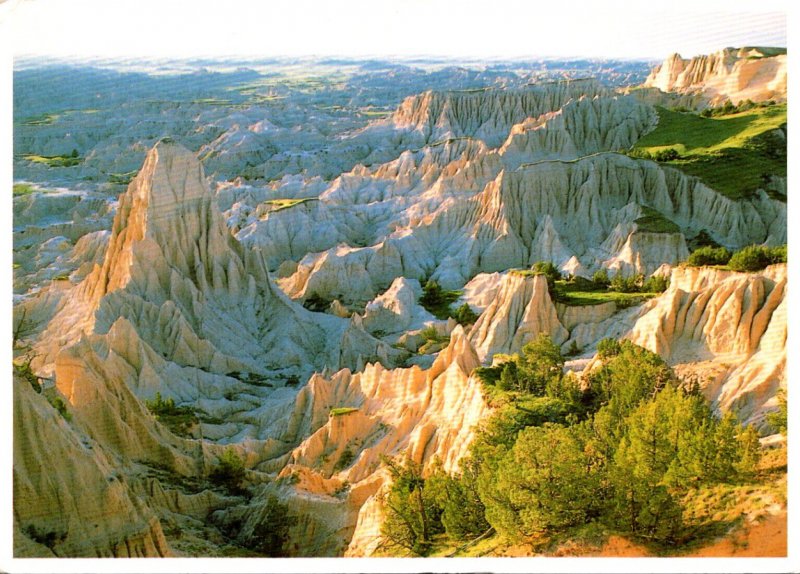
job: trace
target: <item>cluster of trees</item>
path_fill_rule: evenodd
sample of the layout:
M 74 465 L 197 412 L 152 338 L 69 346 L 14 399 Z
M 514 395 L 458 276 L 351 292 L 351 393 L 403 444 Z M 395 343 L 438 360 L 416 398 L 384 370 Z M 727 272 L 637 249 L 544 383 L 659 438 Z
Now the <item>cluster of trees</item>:
M 419 300 L 421 305 L 439 319 L 446 319 L 450 317 L 454 318 L 458 323 L 466 326 L 472 324 L 477 320 L 478 316 L 466 302 L 454 310 L 450 307 L 460 296 L 462 292 L 443 289 L 437 281 L 430 279 L 423 285 L 423 294 Z
M 223 452 L 215 466 L 209 471 L 209 480 L 215 485 L 222 488 L 232 495 L 243 495 L 247 493 L 243 485 L 246 474 L 246 471 L 243 459 L 232 449 L 228 449 Z
M 740 426 L 733 415 L 716 416 L 695 385 L 683 384 L 659 356 L 626 341 L 605 340 L 598 350 L 603 365 L 589 374 L 582 386 L 574 375 L 562 373 L 559 349 L 544 335 L 499 366 L 478 372 L 495 407 L 495 414 L 482 425 L 458 474 L 449 475 L 437 467 L 427 476 L 411 461 L 387 460 L 394 482 L 383 503 L 386 520 L 382 532 L 387 546 L 420 556 L 430 553 L 435 536 L 443 534 L 453 541 L 469 541 L 494 529 L 513 541 L 525 536 L 545 538 L 593 523 L 648 542 L 673 545 L 685 537 L 682 520 L 682 496 L 692 487 L 742 479 L 754 471 L 759 455 L 758 435 L 753 428 Z
M 707 108 L 701 111 L 700 116 L 707 118 L 729 115 L 739 113 L 753 109 L 772 106 L 776 104 L 775 100 L 771 100 L 764 102 L 756 103 L 749 99 L 742 101 L 737 105 L 732 104 L 731 100 L 728 100 L 721 106 L 711 108 Z
M 703 246 L 692 252 L 687 260 L 687 265 L 692 266 L 717 265 L 726 265 L 734 271 L 749 272 L 761 270 L 769 265 L 786 262 L 788 253 L 786 245 L 774 247 L 751 245 L 733 253 L 723 247 Z
M 665 162 L 680 159 L 680 155 L 676 149 L 672 148 L 667 148 L 658 150 L 652 153 L 646 150 L 637 148 L 633 148 L 626 152 L 628 156 L 635 158 L 653 160 L 660 162 Z
M 199 422 L 197 415 L 191 407 L 187 407 L 177 406 L 173 398 L 169 397 L 164 399 L 159 391 L 157 392 L 153 400 L 146 400 L 145 404 L 149 411 L 155 415 L 156 419 L 165 425 L 173 432 L 181 436 L 187 436 L 191 434 L 191 428 Z

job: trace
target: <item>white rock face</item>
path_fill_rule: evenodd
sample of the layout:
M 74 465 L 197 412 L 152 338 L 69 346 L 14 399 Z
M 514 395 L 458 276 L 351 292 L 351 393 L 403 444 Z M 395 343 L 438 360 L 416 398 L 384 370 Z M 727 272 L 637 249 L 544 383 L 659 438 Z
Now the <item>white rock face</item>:
M 675 265 L 688 255 L 684 238 L 677 234 L 639 232 L 631 222 L 642 214 L 642 205 L 657 210 L 691 235 L 704 229 L 717 241 L 732 248 L 753 243 L 781 244 L 785 242 L 785 204 L 759 192 L 749 200 L 734 201 L 712 190 L 694 178 L 650 162 L 609 153 L 586 157 L 575 161 L 544 161 L 501 172 L 478 193 L 450 197 L 422 218 L 409 219 L 406 227 L 397 222 L 397 228 L 377 245 L 364 248 L 338 246 L 321 253 L 306 255 L 293 275 L 280 283 L 292 298 L 313 292 L 325 293 L 348 302 L 369 301 L 399 276 L 421 279 L 430 275 L 446 288 L 460 288 L 479 273 L 502 271 L 512 267 L 526 267 L 539 260 L 550 260 L 563 269 L 589 274 L 602 266 L 625 273 L 653 273 L 664 263 Z
M 735 48 L 727 48 L 712 54 L 695 57 L 690 60 L 681 58 L 679 54 L 674 54 L 653 70 L 643 86 L 657 88 L 665 92 L 692 93 L 700 93 L 712 105 L 718 105 L 728 100 L 735 104 L 748 99 L 757 102 L 769 100 L 785 101 L 787 94 L 787 57 L 785 49 Z
M 547 282 L 543 275 L 525 276 L 511 272 L 504 276 L 493 302 L 487 306 L 470 332 L 470 340 L 476 350 L 481 361 L 485 361 L 497 353 L 507 353 L 518 352 L 522 346 L 533 340 L 541 333 L 548 334 L 557 345 L 567 340 L 569 333 L 560 323 L 554 306 L 548 293 Z
M 170 538 L 174 525 L 239 524 L 245 539 L 264 521 L 268 495 L 280 496 L 297 519 L 289 552 L 301 556 L 374 554 L 382 521 L 380 498 L 390 482 L 380 456 L 410 456 L 428 471 L 436 457 L 454 471 L 489 411 L 472 370 L 498 353 L 512 353 L 543 332 L 563 348 L 582 352 L 569 368 L 584 366 L 600 338 L 625 336 L 663 355 L 682 374 L 702 376 L 706 394 L 719 406 L 757 423 L 774 402 L 774 390 L 785 383 L 785 266 L 750 275 L 676 267 L 688 254 L 685 239 L 703 230 L 726 247 L 786 242 L 786 205 L 760 190 L 747 200 L 733 201 L 678 171 L 619 154 L 656 124 L 654 108 L 587 82 L 575 81 L 519 89 L 426 93 L 406 99 L 393 115 L 348 133 L 291 128 L 246 109 L 225 116 L 197 111 L 207 137 L 196 136 L 202 158 L 212 173 L 234 172 L 243 176 L 217 184 L 213 195 L 199 160 L 183 147 L 164 140 L 146 154 L 143 167 L 116 205 L 86 194 L 32 195 L 14 200 L 20 312 L 34 325 L 35 371 L 54 376 L 56 386 L 45 391 L 65 399 L 72 420 L 66 421 L 23 380 L 24 392 L 15 394 L 15 495 L 28 506 L 15 514 L 15 546 L 32 555 L 49 552 L 24 533 L 32 525 L 69 533 L 54 551 L 74 555 L 170 555 L 216 547 L 206 531 Z M 625 274 L 671 274 L 671 289 L 645 305 L 619 311 L 614 303 L 579 308 L 552 303 L 544 277 L 512 272 L 542 259 L 567 272 L 587 276 L 602 268 Z M 248 502 L 210 491 L 178 492 L 156 470 L 187 480 L 203 477 L 227 449 L 243 457 L 255 496 Z M 464 289 L 461 299 L 481 316 L 468 331 L 450 321 L 437 321 L 419 305 L 420 283 L 430 277 L 447 289 Z M 195 410 L 200 418 L 188 437 L 176 437 L 143 403 L 157 392 Z M 649 207 L 678 225 L 682 233 L 647 233 L 635 224 Z M 261 185 L 251 175 L 282 174 L 285 170 L 305 172 Z M 87 175 L 115 159 L 100 156 L 80 169 Z M 442 341 L 425 344 L 421 328 L 433 326 Z M 326 313 L 313 313 L 299 304 L 318 297 Z M 68 458 L 50 485 L 46 467 Z M 97 495 L 81 509 L 72 509 L 89 489 Z M 285 145 L 300 136 L 307 139 L 307 149 Z M 298 121 L 315 112 L 292 109 Z M 40 286 L 63 273 L 70 277 Z
M 368 364 L 357 374 L 346 369 L 329 376 L 315 375 L 298 394 L 276 439 L 297 446 L 284 456 L 264 464 L 280 470 L 279 477 L 294 477 L 290 484 L 275 492 L 290 505 L 299 522 L 294 528 L 294 553 L 304 556 L 330 556 L 345 553 L 355 556 L 369 555 L 375 550 L 381 522 L 377 497 L 390 480 L 381 464 L 381 456 L 408 456 L 428 470 L 437 457 L 449 471 L 456 469 L 460 458 L 465 455 L 473 436 L 473 426 L 487 414 L 487 407 L 482 396 L 480 382 L 468 375 L 480 362 L 460 327 L 456 327 L 447 347 L 427 371 L 416 367 L 388 370 L 377 364 Z M 252 528 L 260 519 L 258 501 L 253 501 L 244 529 Z
M 373 333 L 379 331 L 385 334 L 398 333 L 419 329 L 423 327 L 425 323 L 436 321 L 434 317 L 416 302 L 422 294 L 422 289 L 418 281 L 401 277 L 395 280 L 388 290 L 366 305 L 363 321 L 366 330 Z

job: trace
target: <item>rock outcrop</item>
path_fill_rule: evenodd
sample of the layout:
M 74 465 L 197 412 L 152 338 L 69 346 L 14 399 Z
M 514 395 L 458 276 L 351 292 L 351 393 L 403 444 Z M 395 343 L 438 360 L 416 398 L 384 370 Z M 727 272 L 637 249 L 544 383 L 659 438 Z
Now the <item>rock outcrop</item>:
M 747 47 L 739 49 L 727 48 L 713 54 L 698 56 L 688 60 L 683 58 L 678 54 L 673 54 L 653 70 L 643 86 L 657 88 L 665 92 L 677 92 L 683 94 L 701 94 L 710 105 L 718 105 L 727 100 L 735 104 L 749 99 L 755 102 L 770 100 L 785 101 L 787 96 L 787 57 L 785 48 L 768 48 Z
M 526 276 L 512 271 L 505 275 L 492 302 L 485 309 L 471 330 L 469 338 L 476 350 L 481 361 L 485 361 L 497 353 L 509 353 L 518 352 L 522 346 L 533 340 L 541 333 L 549 335 L 554 342 L 559 345 L 568 339 L 569 333 L 559 322 L 555 307 L 550 298 L 545 275 Z

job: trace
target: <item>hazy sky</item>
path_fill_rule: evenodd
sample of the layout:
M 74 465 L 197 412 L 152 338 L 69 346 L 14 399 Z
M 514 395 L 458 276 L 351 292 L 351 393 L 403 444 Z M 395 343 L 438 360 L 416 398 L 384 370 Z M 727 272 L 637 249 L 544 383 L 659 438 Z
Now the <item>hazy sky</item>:
M 637 1 L 543 0 L 229 0 L 5 0 L 0 9 L 15 54 L 78 56 L 137 56 L 290 55 L 409 56 L 416 55 L 498 57 L 531 56 L 586 56 L 640 58 L 662 58 L 676 50 L 686 57 L 728 46 L 755 45 L 786 45 L 786 1 L 687 0 Z

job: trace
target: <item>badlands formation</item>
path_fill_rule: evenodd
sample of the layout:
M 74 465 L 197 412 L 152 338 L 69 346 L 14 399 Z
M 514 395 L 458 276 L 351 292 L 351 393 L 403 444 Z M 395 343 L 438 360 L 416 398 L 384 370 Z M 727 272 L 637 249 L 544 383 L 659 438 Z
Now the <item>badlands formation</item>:
M 30 372 L 14 379 L 14 546 L 17 556 L 216 556 L 245 546 L 269 524 L 272 497 L 287 504 L 293 521 L 285 551 L 294 556 L 368 556 L 379 549 L 382 514 L 380 500 L 391 479 L 381 457 L 407 455 L 428 471 L 439 460 L 447 471 L 457 470 L 480 422 L 491 412 L 474 370 L 546 333 L 565 353 L 578 349 L 569 370 L 593 369 L 597 343 L 605 337 L 626 338 L 660 355 L 683 376 L 696 378 L 717 410 L 735 412 L 742 421 L 766 429 L 765 415 L 777 405 L 776 392 L 786 385 L 786 266 L 780 263 L 755 274 L 684 266 L 690 242 L 702 234 L 731 251 L 752 244 L 786 244 L 786 202 L 761 188 L 735 200 L 673 167 L 621 154 L 659 123 L 655 107 L 590 80 L 463 91 L 429 91 L 403 98 L 394 112 L 338 137 L 331 145 L 331 166 L 344 168 L 327 180 L 322 168 L 270 178 L 284 151 L 266 149 L 258 136 L 280 129 L 266 120 L 202 143 L 163 139 L 149 149 L 138 172 L 115 204 L 100 193 L 35 192 L 15 197 L 15 318 L 20 358 L 28 357 Z M 770 67 L 785 56 L 724 51 L 696 63 L 673 58 L 652 73 L 647 84 L 669 92 L 701 88 L 708 97 L 777 99 L 786 79 Z M 537 261 L 551 261 L 565 274 L 589 278 L 596 272 L 670 276 L 666 292 L 639 304 L 569 305 L 553 299 L 544 276 L 523 272 Z M 429 278 L 454 291 L 479 317 L 470 327 L 437 318 L 418 303 Z M 249 496 L 211 488 L 206 478 L 220 459 L 231 452 L 243 459 Z M 147 407 L 163 397 L 192 413 L 190 424 L 177 433 Z M 221 176 L 245 160 L 259 165 L 269 184 Z M 655 231 L 641 222 L 654 212 L 674 225 Z
M 684 95 L 698 95 L 710 105 L 719 105 L 728 100 L 735 104 L 748 99 L 757 102 L 770 100 L 787 101 L 787 55 L 785 49 L 773 48 L 746 47 L 741 49 L 727 48 L 715 53 L 686 59 L 675 53 L 653 70 L 644 83 L 645 87 L 656 88 L 664 92 L 674 92 Z

